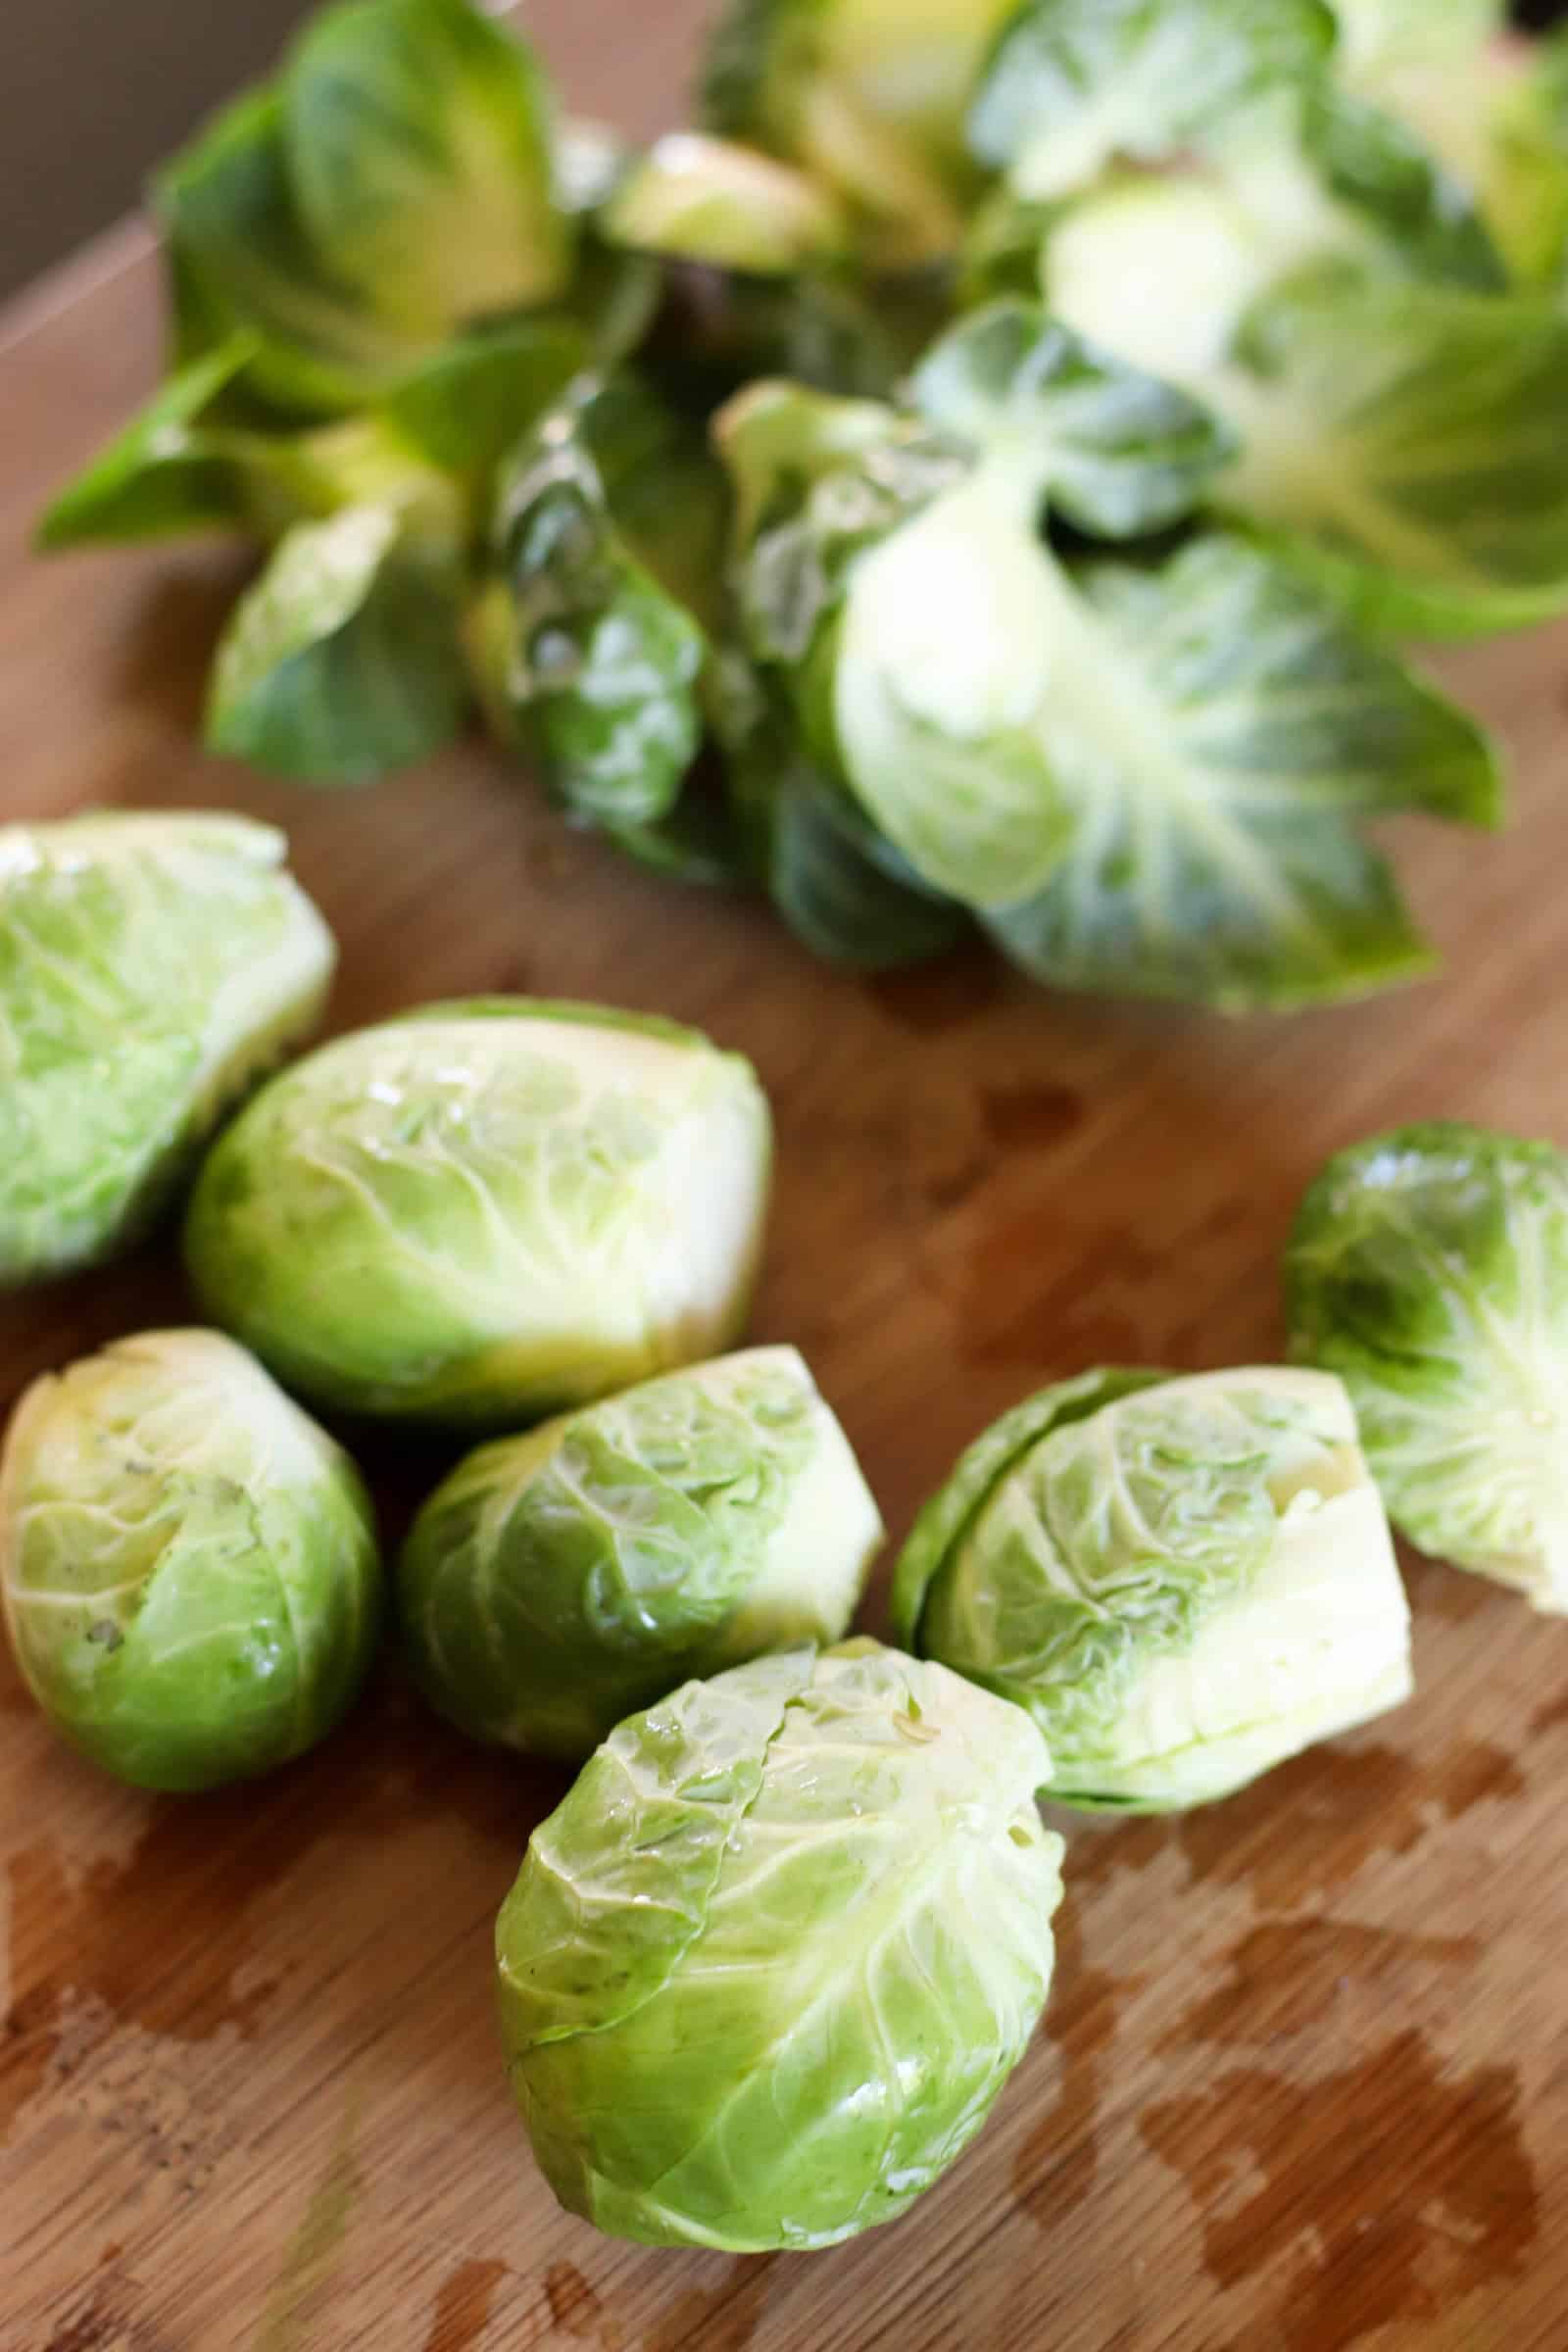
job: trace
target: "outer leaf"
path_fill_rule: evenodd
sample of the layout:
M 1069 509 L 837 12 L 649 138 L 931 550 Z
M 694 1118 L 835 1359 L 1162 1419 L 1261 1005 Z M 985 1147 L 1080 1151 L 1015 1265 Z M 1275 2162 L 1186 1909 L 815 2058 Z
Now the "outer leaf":
M 596 822 L 654 824 L 673 808 L 702 736 L 698 690 L 707 651 L 705 633 L 688 609 L 660 585 L 622 536 L 590 439 L 589 412 L 581 404 L 559 411 L 520 446 L 498 490 L 491 539 L 500 587 L 491 591 L 485 661 L 505 722 L 538 742 L 559 794 L 568 807 Z M 642 466 L 641 452 L 620 452 L 625 472 L 634 485 Z
M 863 233 L 883 262 L 908 263 L 946 254 L 956 245 L 971 178 L 963 150 L 962 120 L 987 42 L 1007 13 L 1009 0 L 730 0 L 709 51 L 703 111 L 708 127 L 786 157 L 833 187 L 862 216 Z
M 322 262 L 300 219 L 288 172 L 279 101 L 270 90 L 258 90 L 235 102 L 157 178 L 155 199 L 180 302 L 183 344 L 201 344 L 238 331 L 254 336 L 257 346 L 246 371 L 246 382 L 287 410 L 330 414 L 356 408 L 405 374 L 434 337 L 403 330 L 381 319 Z
M 965 1449 L 946 1481 L 923 1505 L 897 1563 L 890 1603 L 892 1627 L 901 1645 L 918 1652 L 925 1605 L 932 1581 L 963 1542 L 973 1522 L 1013 1468 L 1051 1431 L 1098 1412 L 1102 1405 L 1174 1376 L 1147 1368 L 1095 1370 L 1050 1386 L 1006 1412 Z
M 1285 1263 L 1293 1353 L 1341 1374 L 1355 1402 L 1370 1464 L 1396 1524 L 1421 1548 L 1523 1591 L 1542 1611 L 1568 1614 L 1568 1455 L 1563 1427 L 1564 1371 L 1568 1363 L 1568 1162 L 1557 1149 L 1456 1123 L 1437 1123 L 1377 1136 L 1334 1157 L 1310 1189 L 1298 1213 Z
M 662 138 L 621 176 L 600 215 L 601 231 L 612 241 L 639 250 L 751 274 L 783 275 L 844 257 L 849 225 L 834 198 L 806 175 L 740 144 L 683 131 Z
M 379 1630 L 379 1570 L 371 1506 L 352 1462 L 241 1350 L 213 1331 L 145 1333 L 34 1383 L 19 1406 L 0 1468 L 0 1599 L 14 1651 L 28 1687 L 64 1737 L 105 1769 L 142 1788 L 201 1789 L 270 1770 L 311 1747 L 345 1712 L 366 1677 Z
M 1091 1380 L 1046 1395 L 959 1469 L 959 1494 L 933 1506 L 907 1585 L 925 1590 L 918 1630 L 923 1649 L 1027 1708 L 1051 1743 L 1054 1798 L 1073 1804 L 1162 1809 L 1220 1797 L 1298 1749 L 1378 1713 L 1409 1694 L 1409 1619 L 1384 1516 L 1356 1444 L 1354 1414 L 1338 1381 L 1266 1367 L 1136 1385 L 1109 1374 L 1097 1404 Z
M 1050 984 L 1102 992 L 1196 999 L 1229 1009 L 1280 1007 L 1361 993 L 1423 970 L 1430 960 L 1383 863 L 1356 838 L 1354 819 L 1403 806 L 1476 824 L 1496 821 L 1497 782 L 1490 747 L 1472 722 L 1368 645 L 1265 556 L 1231 538 L 1207 536 L 1152 569 L 1095 564 L 1076 571 L 1058 620 L 1052 687 L 1039 723 L 1079 821 L 1063 865 L 1039 895 L 987 916 L 994 938 L 1022 967 Z
M 515 442 L 554 405 L 588 362 L 587 340 L 568 320 L 526 321 L 489 332 L 457 338 L 406 376 L 387 397 L 383 412 L 396 430 L 428 463 L 453 475 L 485 481 Z
M 1004 458 L 1041 488 L 1054 510 L 1084 530 L 1118 539 L 1154 531 L 1191 514 L 1211 478 L 1237 454 L 1230 432 L 1183 393 L 1098 351 L 1051 318 L 1038 303 L 1011 301 L 989 306 L 946 334 L 915 370 L 910 389 L 913 404 L 933 425 L 984 454 Z
M 1405 632 L 1463 634 L 1515 625 L 1559 610 L 1568 599 L 1568 445 L 1555 428 L 1556 389 L 1568 374 L 1568 320 L 1545 304 L 1396 279 L 1381 267 L 1323 265 L 1271 283 L 1272 259 L 1260 255 L 1246 215 L 1217 190 L 1197 185 L 1087 205 L 1064 223 L 1050 244 L 1048 300 L 1080 333 L 1187 388 L 1231 424 L 1242 454 L 1215 486 L 1216 502 L 1282 534 L 1295 556 L 1367 618 Z
M 326 522 L 298 525 L 284 536 L 260 580 L 248 591 L 232 616 L 213 672 L 206 737 L 212 749 L 303 780 L 329 785 L 359 785 L 430 756 L 462 730 L 469 695 L 457 638 L 458 583 L 442 564 L 405 541 L 395 507 L 353 506 Z
M 897 2215 L 952 2163 L 975 2132 L 1030 2036 L 1049 1984 L 1061 1840 L 1041 1831 L 1030 1793 L 1050 1769 L 1043 1743 L 1025 1716 L 939 1669 L 858 1642 L 814 1659 L 770 1722 L 790 1660 L 755 1661 L 625 1724 L 536 1838 L 498 1924 L 503 2027 L 514 2090 L 556 2194 L 608 2230 L 646 2240 L 758 2249 L 826 2245 Z M 686 1837 L 685 1789 L 711 1790 L 713 1821 Z M 739 1740 L 730 1726 L 741 1702 L 750 1718 Z
M 1244 456 L 1217 489 L 1223 503 L 1281 533 L 1294 556 L 1357 612 L 1388 630 L 1461 635 L 1524 624 L 1568 606 L 1568 443 L 1556 428 L 1553 405 L 1568 374 L 1568 319 L 1544 305 L 1325 272 L 1268 295 L 1249 318 L 1231 368 L 1203 390 L 1240 430 Z
M 1005 170 L 1013 192 L 1029 200 L 1057 196 L 1087 184 L 1115 160 L 1166 161 L 1263 92 L 1311 80 L 1334 40 L 1334 20 L 1320 0 L 1028 0 L 1005 24 L 969 117 L 970 146 L 985 164 Z
M 966 910 L 929 891 L 857 810 L 854 804 L 811 765 L 778 698 L 737 654 L 728 653 L 720 664 L 716 721 L 753 875 L 763 884 L 787 925 L 814 955 L 865 971 L 895 968 L 929 959 L 955 947 L 970 928 Z
M 139 540 L 189 530 L 246 526 L 251 519 L 246 471 L 228 445 L 200 429 L 200 420 L 218 394 L 242 369 L 253 348 L 245 338 L 233 338 L 207 356 L 190 364 L 166 382 L 127 427 L 52 502 L 37 527 L 40 547 L 59 548 L 95 540 Z
M 1492 233 L 1517 283 L 1562 295 L 1568 290 L 1568 35 L 1561 31 L 1541 42 L 1500 44 L 1459 57 L 1406 65 L 1392 80 L 1389 102 L 1426 137 L 1455 175 L 1475 192 Z
M 543 79 L 530 52 L 468 0 L 347 0 L 314 20 L 293 53 L 281 86 L 289 172 L 313 250 L 374 314 L 416 337 L 433 338 L 478 316 L 548 300 L 565 284 L 571 257 L 567 220 L 555 204 L 552 125 Z
M 1417 275 L 1496 291 L 1506 283 L 1504 270 L 1477 207 L 1476 197 L 1398 117 L 1324 82 L 1308 93 L 1303 107 L 1301 137 L 1304 159 L 1321 176 L 1327 197 L 1351 211 L 1381 242 L 1382 257 Z
M 734 1342 L 744 1321 L 765 1209 L 770 1143 L 767 1104 L 748 1064 L 691 1031 L 603 1009 L 500 999 L 438 1006 L 334 1042 L 266 1088 L 207 1158 L 186 1223 L 187 1263 L 207 1307 L 301 1393 L 347 1409 L 507 1430 L 718 1351 Z
M 764 1348 L 664 1376 L 521 1437 L 480 1447 L 444 1482 L 417 1516 L 400 1566 L 400 1592 L 413 1670 L 435 1706 L 473 1736 L 513 1747 L 581 1759 L 632 1710 L 651 1705 L 685 1678 L 796 1642 L 843 1638 L 883 1529 L 847 1441 L 795 1349 Z
M 0 827 L 0 1288 L 94 1264 L 136 1240 L 166 1203 L 223 1110 L 316 1022 L 329 984 L 336 949 L 318 912 L 287 874 L 282 834 L 235 816 L 136 813 L 80 817 L 52 825 Z

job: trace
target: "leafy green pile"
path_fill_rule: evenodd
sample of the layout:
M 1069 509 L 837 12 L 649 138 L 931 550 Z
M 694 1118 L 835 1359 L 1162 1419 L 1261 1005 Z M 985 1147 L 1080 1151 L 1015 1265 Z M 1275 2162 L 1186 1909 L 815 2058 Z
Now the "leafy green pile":
M 309 25 L 272 83 L 240 99 L 160 176 L 156 189 L 174 324 L 170 375 L 150 406 L 44 516 L 46 546 L 224 527 L 270 549 L 219 649 L 206 723 L 214 748 L 318 784 L 359 784 L 435 752 L 480 710 L 572 817 L 671 875 L 761 887 L 812 951 L 864 967 L 928 957 L 976 926 L 1046 984 L 1247 1008 L 1352 996 L 1427 969 L 1432 956 L 1363 821 L 1405 808 L 1480 827 L 1499 821 L 1497 761 L 1483 732 L 1405 668 L 1386 638 L 1505 629 L 1568 607 L 1568 45 L 1504 44 L 1490 0 L 733 0 L 707 61 L 700 128 L 629 154 L 600 128 L 560 120 L 529 49 L 466 0 L 345 0 Z

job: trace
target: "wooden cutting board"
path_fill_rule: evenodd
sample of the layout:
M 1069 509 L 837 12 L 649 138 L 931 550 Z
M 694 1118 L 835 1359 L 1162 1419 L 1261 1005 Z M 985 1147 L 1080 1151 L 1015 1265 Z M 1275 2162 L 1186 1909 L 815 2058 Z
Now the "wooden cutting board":
M 152 1800 L 116 1788 L 55 1743 L 0 1657 L 0 2352 L 863 2352 L 870 2346 L 1042 2352 L 1560 2352 L 1568 2333 L 1568 1633 L 1460 1574 L 1410 1561 L 1420 1696 L 1400 1713 L 1184 1822 L 1069 1828 L 1057 1984 L 1043 2031 L 977 2147 L 908 2220 L 830 2254 L 754 2259 L 658 2252 L 607 2241 L 553 2207 L 507 2101 L 490 2006 L 490 1924 L 528 1835 L 564 1781 L 469 1748 L 418 1710 L 389 1663 L 373 1695 L 322 1750 L 265 1786 L 205 1799 Z M 242 568 L 226 551 L 34 561 L 21 551 L 38 500 L 127 412 L 155 369 L 157 296 L 141 231 L 122 231 L 0 319 L 0 815 L 48 818 L 87 804 L 236 807 L 279 822 L 345 950 L 332 1019 L 346 1027 L 425 998 L 517 989 L 603 999 L 691 1019 L 754 1056 L 777 1107 L 781 1174 L 756 1336 L 799 1342 L 847 1424 L 895 1530 L 981 1424 L 1046 1380 L 1106 1358 L 1205 1368 L 1278 1353 L 1277 1256 L 1298 1192 L 1326 1152 L 1382 1122 L 1448 1112 L 1568 1139 L 1568 626 L 1467 651 L 1444 672 L 1504 733 L 1519 769 L 1514 829 L 1497 843 L 1404 824 L 1396 851 L 1447 959 L 1442 980 L 1363 1008 L 1248 1025 L 1033 995 L 979 953 L 905 978 L 865 981 L 815 965 L 754 905 L 667 889 L 564 829 L 527 782 L 478 745 L 378 792 L 313 798 L 202 758 L 194 741 L 207 658 Z M 574 99 L 641 129 L 672 113 L 697 9 L 662 0 L 539 0 L 537 25 Z M 167 1249 L 0 1308 L 0 1404 L 36 1372 L 124 1331 L 189 1316 Z M 441 1465 L 398 1443 L 376 1468 L 391 1536 Z

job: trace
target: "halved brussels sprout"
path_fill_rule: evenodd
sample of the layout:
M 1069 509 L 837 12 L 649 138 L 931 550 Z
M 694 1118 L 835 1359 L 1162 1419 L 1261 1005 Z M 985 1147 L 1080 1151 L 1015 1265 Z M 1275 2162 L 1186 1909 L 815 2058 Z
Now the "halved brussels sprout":
M 266 1772 L 302 1753 L 329 1731 L 357 1695 L 372 1657 L 379 1626 L 379 1563 L 370 1504 L 352 1462 L 245 1351 L 216 1332 L 192 1328 L 131 1337 L 32 1385 L 17 1408 L 0 1464 L 0 1600 L 16 1660 L 31 1692 L 61 1735 L 100 1766 L 137 1787 L 198 1790 Z
M 151 1221 L 230 1101 L 316 1023 L 335 964 L 335 946 L 319 914 L 283 868 L 287 845 L 281 832 L 237 816 L 201 813 L 102 813 L 53 823 L 0 827 L 0 1285 L 23 1283 L 95 1263 L 135 1240 Z
M 680 1690 L 618 1727 L 534 1838 L 496 1926 L 502 2025 L 512 2085 L 545 2174 L 561 2202 L 614 2235 L 748 2251 L 827 2246 L 900 2214 L 945 2172 L 974 2135 L 1031 2036 L 1050 1984 L 1062 1840 L 1043 1830 L 1032 1797 L 1051 1761 L 1027 1717 L 947 1672 L 860 1640 L 817 1655 L 807 1649 L 760 1659 Z
M 1455 1122 L 1420 1125 L 1374 1137 L 1333 1157 L 1304 1197 L 1286 1256 L 1286 1282 L 1294 1354 L 1342 1377 L 1354 1400 L 1368 1459 L 1395 1523 L 1421 1549 L 1522 1591 L 1543 1613 L 1568 1614 L 1568 1158 L 1554 1147 Z
M 1269 1367 L 1176 1378 L 1147 1371 L 1096 1372 L 1046 1390 L 1008 1414 L 972 1446 L 919 1518 L 896 1573 L 893 1619 L 901 1640 L 1026 1707 L 1051 1743 L 1053 1800 L 1089 1808 L 1181 1808 L 1226 1795 L 1288 1756 L 1396 1704 L 1409 1694 L 1408 1613 L 1382 1506 L 1358 1447 L 1353 1409 L 1340 1381 L 1320 1374 Z
M 478 1426 L 501 1426 L 601 1396 L 674 1364 L 702 1359 L 739 1335 L 760 1242 L 769 1165 L 768 1106 L 749 1063 L 675 1023 L 590 1006 L 499 998 L 431 1005 L 331 1043 L 270 1084 L 225 1132 L 204 1165 L 186 1222 L 187 1264 L 207 1310 L 304 1395 L 346 1409 Z
M 847 1630 L 883 1531 L 877 1508 L 840 1427 L 794 1348 L 754 1349 L 666 1375 L 467 1456 L 423 1506 L 403 1552 L 399 1577 L 404 1630 L 416 1680 L 439 1710 L 476 1738 L 579 1761 L 627 1714 L 658 1699 L 676 1683 L 801 1641 L 838 1642 Z

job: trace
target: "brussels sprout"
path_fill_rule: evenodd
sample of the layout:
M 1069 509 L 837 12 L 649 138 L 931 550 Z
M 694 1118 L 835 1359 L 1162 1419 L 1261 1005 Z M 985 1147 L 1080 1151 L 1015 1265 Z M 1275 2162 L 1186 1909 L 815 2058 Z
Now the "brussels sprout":
M 187 1265 L 206 1309 L 305 1396 L 347 1409 L 494 1427 L 591 1399 L 674 1364 L 702 1359 L 739 1334 L 760 1242 L 769 1161 L 768 1105 L 748 1063 L 674 1023 L 596 1007 L 500 998 L 432 1005 L 333 1042 L 270 1083 L 224 1133 L 203 1166 L 186 1223 Z
M 379 1567 L 371 1508 L 354 1465 L 241 1348 L 213 1331 L 189 1329 L 131 1337 L 32 1385 L 17 1408 L 0 1464 L 0 1597 L 14 1653 L 28 1688 L 59 1733 L 101 1767 L 139 1787 L 190 1791 L 264 1773 L 302 1753 L 334 1726 L 357 1694 L 372 1657 L 379 1622 Z
M 157 1214 L 224 1107 L 315 1024 L 331 979 L 336 950 L 320 916 L 284 869 L 287 843 L 277 830 L 224 814 L 91 814 L 55 823 L 0 827 L 0 1285 L 26 1282 L 98 1262 L 137 1238 Z
M 743 2250 L 824 2247 L 900 2214 L 962 2153 L 1027 2045 L 1050 1984 L 1062 1840 L 1042 1829 L 1032 1798 L 1051 1762 L 1028 1717 L 943 1670 L 863 1642 L 762 1658 L 681 1690 L 617 1729 L 535 1836 L 497 1924 L 502 2029 L 513 2088 L 547 2179 L 562 2202 L 614 2235 Z
M 919 1518 L 895 1575 L 894 1624 L 902 1640 L 1027 1708 L 1051 1744 L 1053 1799 L 1084 1808 L 1169 1810 L 1223 1797 L 1296 1751 L 1396 1705 L 1410 1693 L 1408 1615 L 1382 1505 L 1358 1448 L 1353 1409 L 1340 1381 L 1321 1374 L 1266 1367 L 1177 1379 L 1152 1372 L 1095 1372 L 1047 1390 L 1004 1417 L 972 1446 Z
M 866 238 L 881 261 L 904 263 L 942 255 L 956 246 L 973 174 L 964 152 L 962 120 L 987 44 L 1012 0 L 729 0 L 710 48 L 704 97 L 708 127 L 785 156 L 833 187 L 860 214 Z
M 794 1348 L 769 1347 L 678 1371 L 470 1454 L 436 1492 L 416 1520 L 399 1567 L 402 1613 L 416 1677 L 434 1704 L 463 1730 L 503 1745 L 580 1760 L 629 1712 L 652 1703 L 678 1682 L 802 1641 L 837 1642 L 845 1634 L 884 1529 L 845 1436 Z
M 1354 1400 L 1368 1460 L 1396 1525 L 1421 1549 L 1523 1591 L 1543 1613 L 1568 1614 L 1568 1158 L 1554 1147 L 1457 1123 L 1436 1123 L 1393 1131 L 1343 1152 L 1328 1163 L 1301 1202 L 1285 1262 L 1293 1354 L 1342 1377 Z

